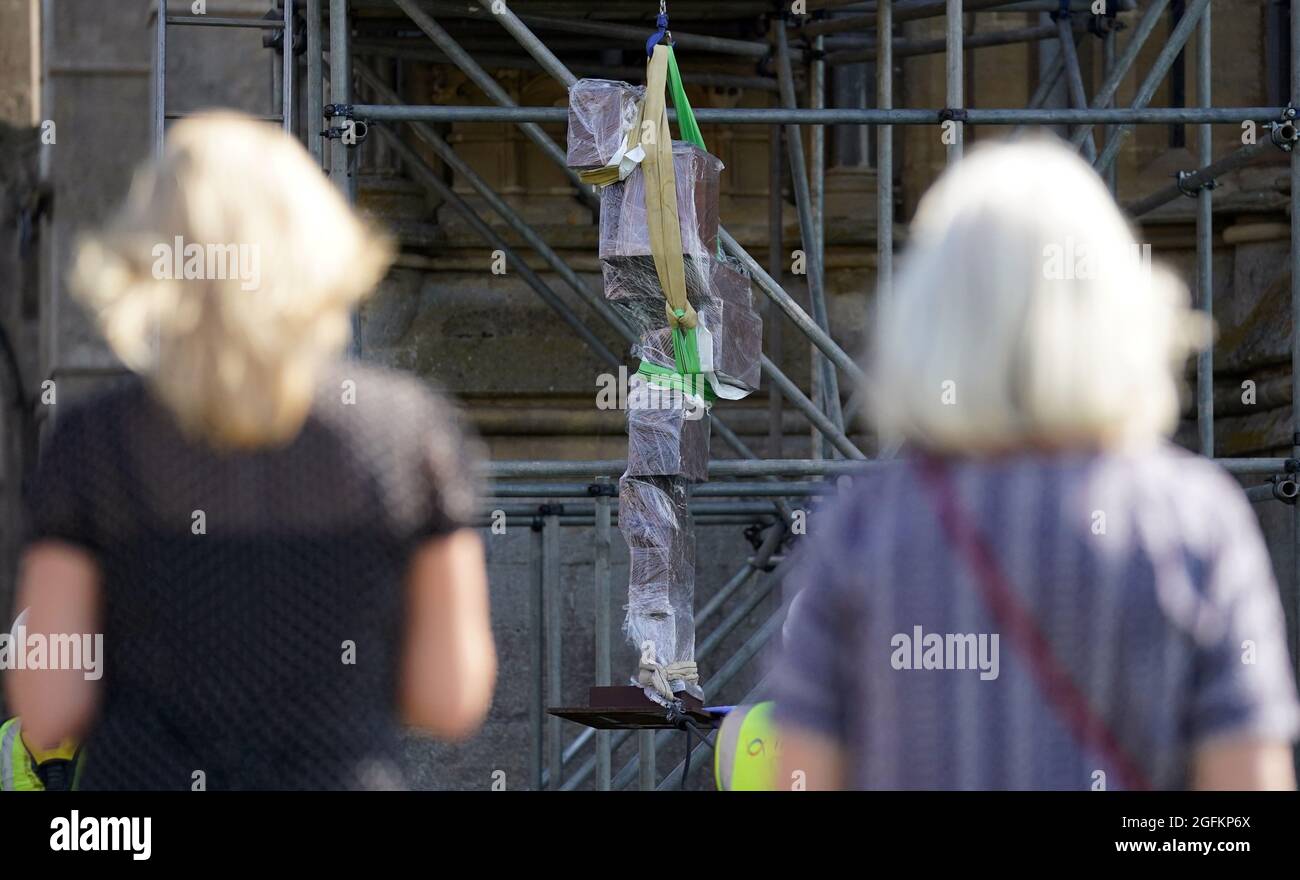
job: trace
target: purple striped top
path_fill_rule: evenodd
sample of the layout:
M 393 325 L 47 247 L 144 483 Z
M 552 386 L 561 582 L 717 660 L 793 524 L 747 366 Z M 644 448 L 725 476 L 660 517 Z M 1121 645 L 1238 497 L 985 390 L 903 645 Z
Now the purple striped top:
M 1300 733 L 1300 717 L 1277 585 L 1255 516 L 1237 483 L 1216 465 L 1170 445 L 1142 453 L 1034 455 L 947 462 L 947 503 L 912 460 L 884 464 L 869 471 L 829 510 L 810 518 L 808 537 L 784 585 L 793 601 L 773 679 L 778 722 L 831 737 L 845 750 L 850 788 L 999 789 L 1181 788 L 1187 786 L 1194 747 L 1215 737 L 1251 737 L 1290 741 Z M 988 552 L 1006 595 L 991 596 L 987 578 L 939 516 L 945 502 Z

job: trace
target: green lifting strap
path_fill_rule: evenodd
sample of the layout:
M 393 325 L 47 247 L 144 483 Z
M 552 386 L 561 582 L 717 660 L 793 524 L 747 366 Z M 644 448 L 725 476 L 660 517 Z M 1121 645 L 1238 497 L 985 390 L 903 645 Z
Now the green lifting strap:
M 655 384 L 703 397 L 709 403 L 717 398 L 708 382 L 703 379 L 696 329 L 683 330 L 678 326 L 671 331 L 676 372 L 642 360 L 638 372 Z M 677 115 L 680 139 L 708 151 L 685 90 L 672 46 L 667 46 L 668 89 Z M 684 310 L 674 310 L 678 318 L 684 316 Z M 720 258 L 723 254 L 720 240 L 717 253 Z

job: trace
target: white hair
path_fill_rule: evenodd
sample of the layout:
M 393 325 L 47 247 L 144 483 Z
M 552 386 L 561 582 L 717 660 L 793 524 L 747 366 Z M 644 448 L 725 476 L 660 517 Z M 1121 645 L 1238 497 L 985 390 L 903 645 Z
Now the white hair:
M 73 288 L 97 319 L 110 346 L 126 365 L 144 375 L 187 433 L 221 447 L 251 448 L 288 442 L 306 417 L 320 367 L 343 349 L 350 335 L 350 312 L 383 276 L 391 258 L 391 243 L 364 223 L 295 140 L 274 126 L 242 114 L 218 111 L 196 114 L 170 128 L 162 155 L 139 170 L 126 202 L 101 230 L 83 239 L 74 268 Z
M 1173 430 L 1178 416 L 1177 372 L 1191 350 L 1209 339 L 1210 322 L 1187 307 L 1187 290 L 1173 275 L 1149 262 L 1150 247 L 1140 247 L 1100 178 L 1076 155 L 1054 140 L 1043 139 L 981 148 L 943 175 L 921 202 L 893 291 L 882 292 L 869 372 L 872 409 L 882 440 L 906 441 L 933 451 L 981 453 L 1029 447 L 1114 447 L 1146 444 Z

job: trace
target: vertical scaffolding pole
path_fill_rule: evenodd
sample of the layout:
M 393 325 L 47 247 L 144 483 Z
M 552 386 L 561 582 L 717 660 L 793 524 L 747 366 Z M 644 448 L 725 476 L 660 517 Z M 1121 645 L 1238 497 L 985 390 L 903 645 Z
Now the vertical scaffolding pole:
M 1300 459 L 1300 148 L 1291 151 L 1291 255 L 1292 381 L 1292 416 L 1293 438 L 1292 458 Z M 1300 107 L 1300 10 L 1293 2 L 1290 17 L 1291 107 Z M 1293 643 L 1296 653 L 1296 657 L 1300 658 L 1300 505 L 1292 506 L 1293 516 L 1294 603 L 1293 616 L 1296 629 Z
M 964 61 L 963 0 L 947 0 L 946 39 L 946 104 L 948 110 L 957 110 L 964 107 Z M 963 121 L 957 119 L 954 123 L 954 140 L 948 147 L 947 155 L 948 163 L 952 164 L 961 159 L 964 151 L 965 134 Z
M 323 154 L 322 139 L 319 132 L 323 124 L 323 89 L 322 76 L 323 52 L 321 26 L 321 0 L 306 0 L 306 31 L 307 47 L 306 70 L 306 130 L 304 134 L 306 144 L 318 167 L 323 167 Z
M 1197 241 L 1197 277 L 1199 306 L 1212 320 L 1213 316 L 1213 195 L 1210 185 L 1202 185 L 1198 194 L 1196 233 Z M 1197 420 L 1200 450 L 1203 455 L 1214 458 L 1214 353 L 1212 342 L 1197 357 Z M 1209 108 L 1212 103 L 1211 9 L 1207 6 L 1200 23 L 1197 53 L 1197 85 L 1199 106 Z M 1209 124 L 1198 125 L 1199 141 L 1199 167 L 1206 167 L 1213 162 L 1213 126 Z
M 166 0 L 157 0 L 156 6 L 155 41 L 155 65 L 153 73 L 153 91 L 154 157 L 161 157 L 165 135 L 165 107 L 167 50 L 166 29 L 166 19 L 167 13 Z
M 817 241 L 808 172 L 800 125 L 785 125 L 786 145 L 789 152 L 790 169 L 799 217 L 807 271 L 807 279 L 814 322 L 821 331 L 828 333 L 829 327 L 822 266 Z M 819 407 L 833 427 L 842 431 L 843 419 L 834 365 L 814 346 L 814 367 L 821 379 L 824 407 Z M 782 103 L 788 108 L 797 108 L 789 44 L 784 21 L 778 19 L 773 22 Z M 818 401 L 814 383 L 813 405 L 817 407 Z
M 654 730 L 639 730 L 637 734 L 639 759 L 638 766 L 639 790 L 644 791 L 654 791 L 656 787 L 656 754 L 657 744 Z
M 813 233 L 812 247 L 816 249 L 824 300 L 825 267 L 825 241 L 824 228 L 825 206 L 825 126 L 813 124 L 810 128 L 810 187 Z M 813 56 L 809 66 L 809 106 L 815 109 L 824 109 L 826 89 L 826 65 L 822 57 L 825 37 L 817 36 L 812 42 Z M 810 345 L 811 362 L 810 367 L 811 397 L 814 403 L 825 411 L 830 412 L 828 391 L 824 380 L 825 372 L 818 368 L 823 359 L 815 347 Z M 809 428 L 811 457 L 820 459 L 827 455 L 825 439 L 814 426 Z
M 281 105 L 282 125 L 285 132 L 292 135 L 294 127 L 295 91 L 294 87 L 296 58 L 293 50 L 294 32 L 293 28 L 294 0 L 283 0 L 282 59 L 282 72 Z
M 769 128 L 770 146 L 769 189 L 769 273 L 778 285 L 783 283 L 784 262 L 782 172 L 783 165 L 781 127 L 775 124 Z M 784 433 L 782 395 L 775 385 L 768 385 L 769 426 L 768 453 L 771 458 L 783 457 Z M 779 366 L 782 357 L 783 339 L 783 323 L 777 305 L 768 299 L 766 311 L 767 315 L 768 347 L 771 359 Z
M 562 705 L 562 595 L 559 539 L 560 540 L 559 514 L 548 513 L 543 516 L 542 549 L 542 572 L 545 613 L 545 635 L 547 688 L 546 699 L 550 706 Z M 547 733 L 546 754 L 550 788 L 558 789 L 563 781 L 563 735 L 562 720 L 556 716 L 546 716 Z
M 610 612 L 611 592 L 610 555 L 611 504 L 609 495 L 601 493 L 595 498 L 594 551 L 595 609 L 595 682 L 597 686 L 609 686 L 611 682 L 611 616 Z M 598 788 L 602 791 L 610 791 L 612 772 L 612 733 L 607 730 L 596 731 L 597 773 Z M 602 490 L 610 485 L 606 477 L 598 481 Z
M 542 524 L 535 519 L 531 532 L 529 561 L 530 565 L 529 619 L 530 657 L 532 667 L 531 686 L 532 691 L 529 706 L 529 767 L 530 779 L 533 790 L 543 790 L 545 665 L 544 660 L 544 548 Z
M 348 0 L 330 0 L 330 101 L 336 106 L 351 104 L 351 64 L 349 39 Z M 350 202 L 355 201 L 355 193 L 348 165 L 348 148 L 340 138 L 331 138 L 330 143 L 330 176 L 335 185 L 343 192 Z M 345 126 L 348 121 L 346 117 L 338 114 L 331 117 L 331 126 L 337 128 Z
M 892 286 L 893 249 L 893 125 L 882 125 L 877 130 L 877 270 L 878 310 L 882 303 L 880 298 L 888 296 Z M 892 47 L 893 17 L 892 0 L 878 0 L 877 15 L 877 32 L 879 36 L 879 49 L 877 55 L 877 109 L 888 110 L 893 108 L 893 54 Z

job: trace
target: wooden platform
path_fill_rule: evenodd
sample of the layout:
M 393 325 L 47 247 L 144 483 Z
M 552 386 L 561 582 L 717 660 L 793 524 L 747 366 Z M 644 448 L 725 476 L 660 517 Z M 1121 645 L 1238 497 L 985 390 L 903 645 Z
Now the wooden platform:
M 589 707 L 548 708 L 549 714 L 593 728 L 604 730 L 635 730 L 676 729 L 676 725 L 669 722 L 667 708 L 647 698 L 639 686 L 591 687 L 589 693 Z M 700 700 L 682 692 L 678 697 L 691 721 L 698 726 L 709 728 L 716 726 L 717 718 L 706 712 Z

